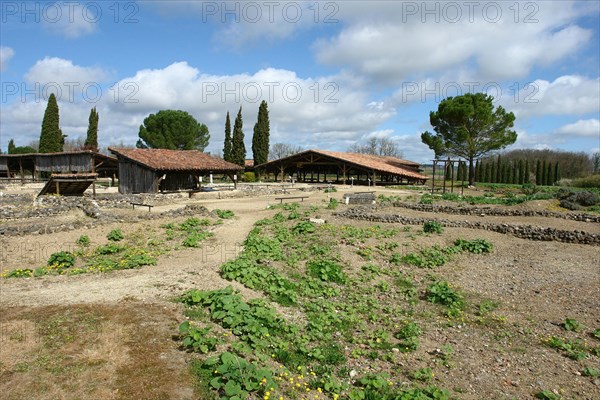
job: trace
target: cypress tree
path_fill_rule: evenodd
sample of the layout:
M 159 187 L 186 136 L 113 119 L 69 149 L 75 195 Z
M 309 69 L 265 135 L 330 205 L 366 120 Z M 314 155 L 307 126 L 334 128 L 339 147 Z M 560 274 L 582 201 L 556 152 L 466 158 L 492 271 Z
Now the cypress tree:
M 559 169 L 559 164 L 558 160 L 555 164 L 554 174 L 554 178 L 555 182 L 557 182 L 561 180 L 560 167 Z
M 486 162 L 485 165 L 485 171 L 484 178 L 484 182 L 489 183 L 491 182 L 491 177 L 492 167 L 490 166 L 490 162 Z M 493 166 L 493 161 L 492 164 Z
M 506 163 L 503 163 L 502 166 L 502 179 L 501 183 L 510 183 L 509 181 L 510 169 L 509 171 L 510 165 Z
M 61 152 L 63 149 L 64 141 L 64 137 L 60 128 L 59 127 L 59 111 L 57 101 L 55 95 L 52 93 L 49 97 L 47 107 L 44 114 L 40 136 L 39 151 L 41 153 Z
M 548 179 L 547 170 L 547 164 L 546 160 L 543 160 L 542 162 L 541 179 L 542 185 L 547 186 L 548 184 L 548 182 L 547 177 Z
M 490 180 L 487 182 L 492 183 L 497 183 L 497 174 L 498 176 L 497 167 L 497 163 L 492 160 L 493 161 L 490 161 L 491 166 L 490 167 Z
M 518 166 L 516 161 L 511 164 L 512 172 L 511 178 L 510 181 L 511 184 L 518 184 L 518 179 L 519 181 L 518 174 Z
M 225 135 L 223 153 L 223 159 L 226 161 L 231 162 L 232 152 L 232 145 L 231 128 L 229 111 L 228 111 L 226 116 L 225 127 Z
M 234 123 L 232 142 L 231 162 L 238 165 L 242 166 L 243 168 L 245 164 L 246 152 L 244 141 L 243 125 L 242 114 L 242 107 L 240 107 L 239 111 Z
M 451 163 L 448 162 L 447 164 L 446 162 L 445 179 L 446 181 L 450 181 L 452 178 L 452 171 L 453 167 Z
M 542 164 L 541 160 L 538 159 L 536 165 L 536 185 L 543 185 L 542 178 Z
M 519 170 L 518 184 L 522 184 L 521 185 L 525 183 L 525 171 L 524 164 L 523 160 L 519 160 L 518 166 Z
M 503 172 L 502 167 L 503 164 L 502 163 L 501 157 L 499 154 L 497 158 L 496 174 L 495 179 L 496 179 L 496 183 L 503 183 L 503 179 L 502 172 Z
M 530 183 L 530 173 L 531 175 L 530 168 L 530 164 L 528 158 L 525 162 L 525 173 L 523 179 L 523 183 L 526 184 Z
M 267 102 L 263 100 L 260 105 L 256 124 L 254 125 L 254 129 L 252 141 L 252 149 L 254 162 L 254 166 L 268 162 L 269 145 L 270 127 Z
M 14 152 L 16 147 L 14 143 L 14 141 L 12 138 L 9 140 L 8 147 L 8 154 L 14 154 Z
M 550 186 L 554 185 L 555 181 L 554 176 L 554 171 L 553 167 L 552 162 L 548 162 L 547 169 L 547 176 L 546 181 L 548 186 Z
M 478 160 L 476 161 L 475 172 L 475 181 L 477 182 L 481 182 L 481 165 L 480 160 Z
M 87 136 L 84 145 L 85 149 L 96 151 L 98 151 L 98 123 L 99 117 L 95 107 L 91 109 L 89 119 L 89 123 L 87 132 Z

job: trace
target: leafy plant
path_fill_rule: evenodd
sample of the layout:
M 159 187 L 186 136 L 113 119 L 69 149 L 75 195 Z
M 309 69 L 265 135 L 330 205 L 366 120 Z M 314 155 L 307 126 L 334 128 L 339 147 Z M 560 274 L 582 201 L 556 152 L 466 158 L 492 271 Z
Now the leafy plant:
M 566 318 L 562 325 L 564 329 L 568 331 L 579 332 L 583 330 L 585 328 L 583 324 L 579 323 L 576 319 Z
M 86 235 L 82 235 L 76 240 L 76 244 L 77 244 L 83 247 L 89 247 L 90 243 L 90 238 Z
M 311 233 L 315 231 L 315 226 L 312 222 L 308 221 L 301 221 L 291 229 L 293 233 L 301 235 L 302 234 Z
M 582 371 L 582 375 L 588 377 L 596 378 L 600 376 L 600 369 L 591 367 L 585 367 Z
M 272 372 L 266 368 L 260 368 L 256 363 L 248 361 L 230 352 L 224 352 L 220 356 L 207 359 L 204 365 L 213 369 L 215 377 L 210 381 L 210 386 L 216 390 L 222 395 L 221 399 L 238 400 L 243 400 L 253 393 L 263 393 L 269 388 L 274 388 L 278 386 L 273 378 Z
M 412 376 L 413 378 L 422 382 L 430 382 L 434 377 L 434 375 L 431 368 L 421 368 L 413 372 Z
M 560 400 L 562 397 L 548 390 L 544 390 L 536 393 L 535 396 L 537 399 L 548 400 Z
M 477 239 L 471 240 L 457 239 L 454 243 L 454 245 L 463 251 L 468 251 L 468 252 L 477 254 L 488 253 L 493 249 L 493 245 L 488 241 L 484 239 Z
M 216 349 L 216 347 L 221 341 L 215 337 L 210 335 L 211 328 L 201 328 L 191 325 L 189 321 L 184 321 L 179 327 L 179 331 L 183 339 L 182 344 L 185 348 L 190 348 L 197 352 L 205 354 Z
M 95 253 L 102 255 L 114 254 L 124 250 L 124 247 L 113 243 L 105 245 L 101 246 L 100 246 L 95 249 Z
M 578 339 L 573 340 L 569 339 L 562 339 L 556 336 L 552 336 L 544 342 L 550 347 L 559 350 L 563 351 L 566 356 L 572 359 L 577 360 L 581 360 L 587 358 L 586 347 L 582 341 Z
M 314 260 L 307 263 L 307 268 L 309 275 L 313 276 L 323 281 L 328 282 L 332 282 L 340 284 L 346 284 L 346 277 L 342 270 L 342 266 L 337 263 L 337 262 L 325 259 L 321 259 L 319 260 Z
M 427 289 L 427 297 L 430 302 L 437 304 L 441 304 L 447 306 L 451 308 L 460 308 L 464 305 L 464 301 L 462 295 L 461 295 L 453 289 L 451 287 L 447 281 L 441 281 L 431 284 Z
M 219 218 L 226 219 L 230 219 L 234 217 L 234 212 L 230 210 L 226 210 L 216 209 L 215 212 Z
M 122 233 L 121 229 L 114 229 L 110 231 L 107 236 L 107 239 L 111 241 L 119 241 L 123 239 L 124 237 L 123 233 Z
M 327 209 L 336 209 L 338 206 L 339 205 L 339 201 L 336 199 L 332 198 L 331 197 L 327 206 Z
M 49 258 L 47 264 L 49 267 L 64 268 L 68 268 L 72 267 L 75 263 L 75 258 L 72 253 L 64 251 L 60 251 L 52 254 Z
M 435 233 L 439 234 L 443 233 L 443 227 L 439 222 L 435 221 L 428 221 L 424 223 L 423 227 L 423 231 L 426 233 Z

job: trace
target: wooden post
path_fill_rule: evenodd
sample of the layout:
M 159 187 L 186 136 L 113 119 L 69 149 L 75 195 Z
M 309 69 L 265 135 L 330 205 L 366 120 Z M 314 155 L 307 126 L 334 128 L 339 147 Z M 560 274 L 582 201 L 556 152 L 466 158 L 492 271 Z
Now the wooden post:
M 433 160 L 433 164 L 432 181 L 432 194 L 434 194 L 435 182 L 435 178 L 436 170 L 437 160 Z
M 92 184 L 93 198 L 97 197 L 96 196 L 96 178 L 94 178 L 94 180 Z M 92 173 L 95 173 L 95 160 L 93 154 L 91 156 L 91 165 Z

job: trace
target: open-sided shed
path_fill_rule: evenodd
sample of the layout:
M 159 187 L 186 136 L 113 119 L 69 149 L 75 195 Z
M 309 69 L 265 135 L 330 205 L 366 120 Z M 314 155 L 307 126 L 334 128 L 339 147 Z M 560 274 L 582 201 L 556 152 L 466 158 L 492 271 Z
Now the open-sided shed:
M 235 182 L 234 175 L 243 170 L 242 167 L 196 150 L 141 149 L 108 148 L 119 160 L 119 192 L 124 194 L 137 193 L 154 193 L 168 191 L 193 190 L 198 189 L 200 178 L 213 174 L 225 174 Z
M 393 157 L 353 153 L 318 150 L 308 150 L 254 167 L 268 173 L 273 173 L 282 179 L 288 176 L 295 177 L 296 181 L 309 182 L 324 182 L 333 180 L 335 174 L 335 181 L 345 183 L 352 180 L 354 183 L 387 184 L 415 183 L 424 184 L 428 177 L 420 173 L 420 165 L 414 162 Z
M 0 154 L 0 178 L 15 179 L 29 179 L 34 181 L 41 180 L 47 180 L 52 173 L 68 174 L 85 173 L 93 173 L 102 176 L 111 176 L 117 172 L 117 159 L 89 150 L 52 153 L 5 154 Z

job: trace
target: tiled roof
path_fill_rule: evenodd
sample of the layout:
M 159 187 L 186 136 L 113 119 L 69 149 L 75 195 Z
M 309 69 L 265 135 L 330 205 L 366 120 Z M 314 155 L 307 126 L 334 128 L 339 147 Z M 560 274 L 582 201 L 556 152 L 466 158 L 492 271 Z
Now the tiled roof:
M 329 157 L 365 168 L 374 170 L 380 172 L 388 173 L 410 178 L 421 179 L 426 180 L 428 177 L 411 169 L 418 167 L 419 163 L 388 156 L 380 156 L 365 154 L 319 150 L 309 150 L 278 160 L 272 161 L 267 164 L 276 163 L 283 160 L 302 155 L 312 153 L 318 154 Z
M 216 171 L 228 171 L 235 172 L 244 168 L 237 165 L 209 155 L 197 150 L 182 150 L 152 149 L 108 148 L 112 153 L 119 157 L 123 157 L 154 170 L 169 171 L 188 171 L 193 170 Z

